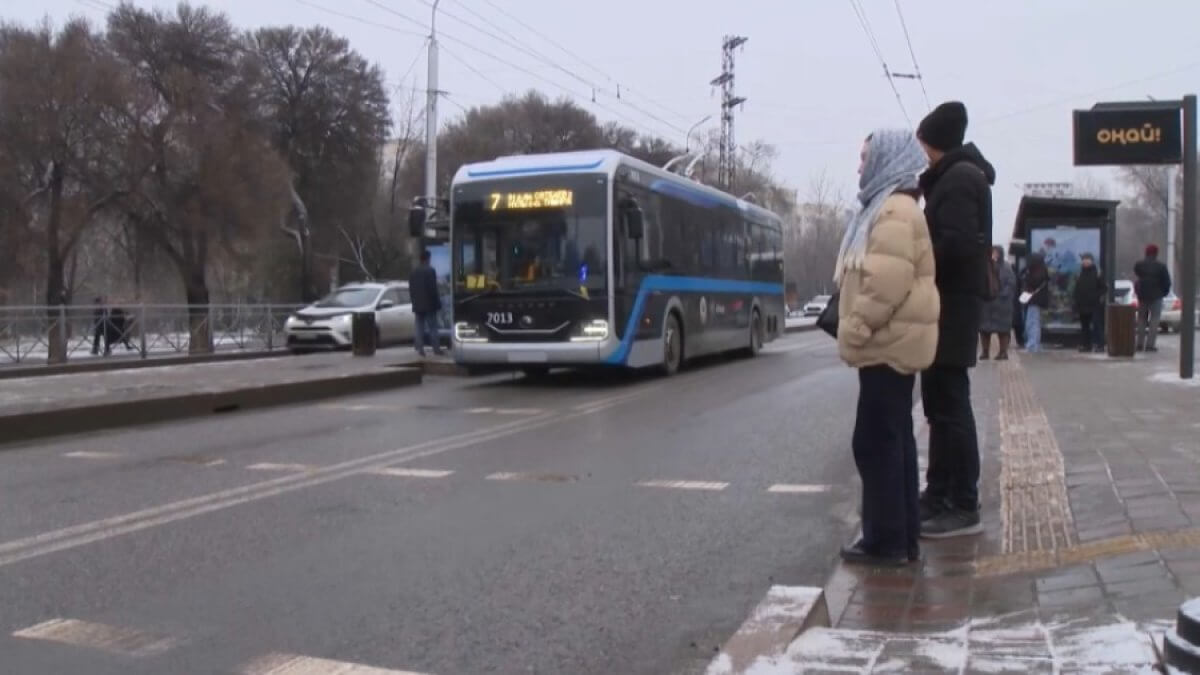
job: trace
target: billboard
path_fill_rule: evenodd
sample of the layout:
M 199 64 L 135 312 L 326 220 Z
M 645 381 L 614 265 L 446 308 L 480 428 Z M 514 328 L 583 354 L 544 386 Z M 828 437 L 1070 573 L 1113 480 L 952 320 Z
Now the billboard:
M 1101 229 L 1097 227 L 1056 226 L 1052 227 L 1037 227 L 1030 230 L 1029 253 L 1041 253 L 1045 258 L 1050 278 L 1049 291 L 1050 299 L 1049 306 L 1043 314 L 1043 326 L 1052 329 L 1078 329 L 1078 315 L 1075 310 L 1073 301 L 1075 285 L 1081 268 L 1081 257 L 1090 253 L 1098 266 L 1101 258 Z
M 1118 104 L 1114 107 L 1097 107 L 1090 110 L 1074 110 L 1074 164 L 1078 166 L 1103 165 L 1172 164 L 1182 162 L 1182 133 L 1180 107 L 1178 103 L 1165 106 L 1161 104 L 1138 106 Z

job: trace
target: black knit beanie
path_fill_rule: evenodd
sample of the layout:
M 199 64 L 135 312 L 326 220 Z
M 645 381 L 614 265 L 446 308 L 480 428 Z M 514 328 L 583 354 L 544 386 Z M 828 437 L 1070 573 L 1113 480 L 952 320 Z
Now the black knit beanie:
M 966 106 L 962 103 L 957 101 L 949 101 L 941 104 L 929 113 L 920 123 L 917 130 L 917 137 L 926 144 L 944 153 L 962 146 L 968 122 Z

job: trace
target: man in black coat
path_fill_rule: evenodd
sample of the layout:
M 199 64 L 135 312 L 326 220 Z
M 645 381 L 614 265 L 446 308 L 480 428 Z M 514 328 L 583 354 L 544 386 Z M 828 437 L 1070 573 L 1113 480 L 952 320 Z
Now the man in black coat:
M 409 281 L 409 288 L 415 320 L 414 346 L 419 355 L 424 356 L 425 343 L 429 342 L 433 347 L 435 354 L 439 355 L 443 353 L 438 335 L 437 316 L 441 306 L 441 300 L 438 288 L 437 275 L 431 264 L 431 253 L 427 250 L 423 250 L 420 257 L 420 265 L 412 271 Z
M 934 109 L 920 124 L 916 133 L 930 159 L 930 168 L 919 178 L 936 261 L 936 283 L 941 299 L 938 346 L 934 363 L 921 377 L 922 404 L 930 426 L 927 488 L 921 499 L 921 536 L 929 538 L 945 538 L 982 532 L 979 510 L 978 486 L 980 466 L 977 432 L 971 401 L 968 369 L 976 365 L 975 349 L 984 298 L 988 295 L 988 264 L 992 239 L 992 186 L 996 171 L 973 144 L 963 145 L 967 124 L 967 110 L 961 102 L 946 102 Z
M 1135 292 L 1138 300 L 1136 345 L 1138 351 L 1157 352 L 1156 340 L 1163 309 L 1163 300 L 1170 294 L 1172 283 L 1168 267 L 1158 260 L 1158 246 L 1150 243 L 1145 250 L 1145 258 L 1135 264 Z
M 1091 352 L 1104 344 L 1101 333 L 1102 317 L 1107 290 L 1092 253 L 1084 253 L 1081 257 L 1081 270 L 1075 281 L 1073 296 L 1074 303 L 1081 325 L 1081 352 Z

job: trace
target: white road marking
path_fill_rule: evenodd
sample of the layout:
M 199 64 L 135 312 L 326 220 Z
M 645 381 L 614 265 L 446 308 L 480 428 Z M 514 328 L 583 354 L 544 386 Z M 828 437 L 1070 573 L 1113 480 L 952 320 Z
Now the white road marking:
M 501 408 L 494 411 L 496 414 L 505 415 L 536 415 L 545 412 L 541 409 L 537 408 L 517 408 L 507 409 Z
M 466 410 L 470 414 L 488 414 L 492 413 L 496 409 L 489 407 L 479 407 Z
M 528 481 L 551 482 L 575 482 L 579 477 L 563 474 L 536 473 L 528 472 L 498 472 L 486 476 L 486 480 L 501 481 Z
M 313 466 L 302 464 L 276 463 L 265 462 L 247 466 L 247 470 L 267 471 L 309 472 L 314 470 Z
M 319 407 L 327 409 L 356 412 L 361 411 L 392 410 L 400 410 L 399 406 L 392 405 L 372 404 L 345 404 L 336 403 L 332 404 L 321 404 Z
M 652 393 L 663 385 L 644 387 L 618 400 L 604 403 L 602 407 L 590 408 L 567 414 L 552 413 L 517 420 L 439 439 L 432 440 L 315 469 L 310 472 L 293 474 L 161 505 L 0 543 L 0 567 L 190 518 L 357 475 L 374 468 L 383 468 L 398 462 L 410 461 L 572 420 L 635 397 Z
M 395 467 L 385 467 L 383 468 L 374 469 L 364 472 L 374 475 L 400 477 L 431 478 L 443 478 L 452 475 L 455 471 L 447 470 L 436 470 Z
M 63 457 L 87 459 L 117 459 L 125 456 L 125 453 L 114 451 L 74 451 L 63 454 Z
M 423 675 L 415 672 L 380 668 L 353 663 L 291 654 L 273 653 L 254 660 L 240 669 L 241 675 Z
M 676 480 L 651 480 L 638 483 L 639 486 L 648 487 L 693 490 L 719 491 L 723 490 L 729 486 L 729 482 L 714 482 L 698 481 Z
M 813 493 L 822 493 L 830 491 L 833 486 L 825 484 L 774 484 L 769 487 L 767 491 L 771 493 L 798 493 L 802 494 Z
M 13 632 L 12 637 L 47 641 L 100 650 L 111 653 L 135 657 L 141 657 L 163 653 L 178 644 L 179 640 L 166 636 L 153 634 L 137 630 L 78 620 L 57 618 Z

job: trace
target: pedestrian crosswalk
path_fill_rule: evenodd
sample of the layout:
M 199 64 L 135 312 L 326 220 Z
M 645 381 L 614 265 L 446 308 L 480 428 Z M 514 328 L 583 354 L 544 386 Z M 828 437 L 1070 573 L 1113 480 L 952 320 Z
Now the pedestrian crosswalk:
M 156 659 L 164 664 L 169 662 L 172 651 L 188 643 L 187 638 L 162 634 L 142 629 L 70 618 L 54 618 L 14 631 L 10 636 L 16 640 L 40 643 L 49 646 L 63 646 L 78 650 L 90 650 L 133 661 Z M 232 670 L 233 675 L 429 675 L 433 674 L 283 652 L 268 652 L 252 657 Z M 169 666 L 163 665 L 163 672 L 169 672 Z

